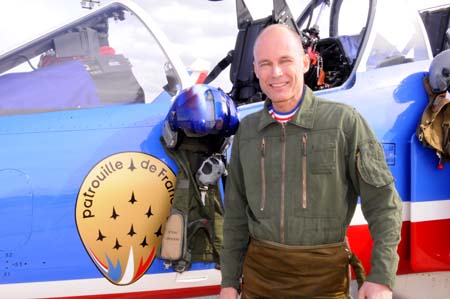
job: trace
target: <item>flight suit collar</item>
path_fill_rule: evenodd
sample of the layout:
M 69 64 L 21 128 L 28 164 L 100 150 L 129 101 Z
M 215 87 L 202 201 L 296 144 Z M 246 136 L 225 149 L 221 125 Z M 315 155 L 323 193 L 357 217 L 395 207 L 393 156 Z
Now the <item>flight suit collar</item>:
M 309 129 L 313 128 L 315 112 L 317 107 L 317 100 L 311 89 L 305 86 L 302 101 L 299 108 L 294 116 L 288 123 L 301 127 Z M 260 115 L 260 119 L 258 127 L 259 131 L 263 129 L 267 126 L 272 123 L 278 123 L 268 112 L 268 106 L 270 103 L 270 99 L 267 99 L 264 104 L 264 109 Z

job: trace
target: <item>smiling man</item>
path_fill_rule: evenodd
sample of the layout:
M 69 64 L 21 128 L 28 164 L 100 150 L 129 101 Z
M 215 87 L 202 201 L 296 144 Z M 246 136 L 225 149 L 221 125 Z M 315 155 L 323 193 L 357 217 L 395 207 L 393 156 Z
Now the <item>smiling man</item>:
M 284 25 L 276 24 L 265 28 L 256 40 L 254 48 L 254 69 L 262 90 L 267 98 L 263 109 L 244 118 L 234 139 L 225 196 L 224 244 L 221 253 L 222 281 L 221 299 L 236 298 L 242 285 L 242 298 L 349 298 L 349 265 L 352 255 L 345 241 L 346 232 L 354 213 L 358 196 L 374 242 L 371 264 L 371 273 L 361 287 L 359 293 L 359 299 L 391 298 L 398 263 L 397 248 L 399 242 L 402 219 L 401 210 L 402 204 L 394 185 L 394 180 L 386 164 L 383 149 L 365 120 L 352 108 L 344 104 L 326 101 L 315 96 L 309 88 L 304 85 L 303 76 L 309 66 L 309 59 L 304 53 L 299 35 Z
M 309 70 L 309 61 L 308 57 L 304 55 L 300 37 L 294 32 L 282 25 L 271 27 L 258 37 L 255 43 L 254 50 L 254 69 L 259 81 L 261 88 L 270 100 L 275 110 L 281 112 L 287 112 L 298 107 L 303 93 L 304 80 L 302 75 Z

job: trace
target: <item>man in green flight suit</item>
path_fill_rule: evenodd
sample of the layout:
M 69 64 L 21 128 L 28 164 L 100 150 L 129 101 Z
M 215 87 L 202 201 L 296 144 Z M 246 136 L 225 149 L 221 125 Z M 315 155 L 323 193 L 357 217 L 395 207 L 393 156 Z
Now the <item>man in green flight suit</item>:
M 257 38 L 254 48 L 254 69 L 262 90 L 268 98 L 263 109 L 243 119 L 234 139 L 225 195 L 224 244 L 221 252 L 222 286 L 220 299 L 237 298 L 242 279 L 242 298 L 349 298 L 349 261 L 351 254 L 345 241 L 346 232 L 356 208 L 358 196 L 374 242 L 370 274 L 359 290 L 359 299 L 391 299 L 398 262 L 397 250 L 402 222 L 402 203 L 394 185 L 394 180 L 386 164 L 383 149 L 365 120 L 352 108 L 344 104 L 327 101 L 317 97 L 304 84 L 303 76 L 309 67 L 309 59 L 304 53 L 299 35 L 284 24 L 274 24 L 265 28 Z

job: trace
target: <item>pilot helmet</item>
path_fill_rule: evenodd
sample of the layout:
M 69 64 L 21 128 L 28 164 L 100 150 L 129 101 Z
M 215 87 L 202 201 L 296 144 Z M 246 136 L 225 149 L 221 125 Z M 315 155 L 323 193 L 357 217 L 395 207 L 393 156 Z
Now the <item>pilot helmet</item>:
M 445 50 L 440 53 L 434 57 L 430 65 L 429 72 L 429 81 L 432 92 L 437 94 L 445 91 L 449 88 L 450 82 L 450 50 Z
M 239 122 L 237 110 L 235 105 L 231 98 L 220 89 L 204 84 L 198 84 L 181 91 L 175 99 L 165 119 L 163 131 L 163 137 L 166 144 L 169 148 L 173 148 L 177 146 L 180 140 L 179 132 L 182 132 L 186 137 L 197 138 L 213 135 L 219 135 L 222 137 L 228 137 L 235 134 L 238 127 Z

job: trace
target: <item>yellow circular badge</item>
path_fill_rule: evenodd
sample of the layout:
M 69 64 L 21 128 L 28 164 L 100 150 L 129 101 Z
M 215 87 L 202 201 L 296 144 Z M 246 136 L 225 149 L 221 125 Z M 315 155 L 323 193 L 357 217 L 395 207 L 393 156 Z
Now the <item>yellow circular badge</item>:
M 80 237 L 87 251 L 101 273 L 111 282 L 118 285 L 126 285 L 135 282 L 147 271 L 154 259 L 157 249 L 161 242 L 165 223 L 169 214 L 174 193 L 176 177 L 172 170 L 158 158 L 144 153 L 134 152 L 123 152 L 108 157 L 98 163 L 87 175 L 80 188 L 76 204 L 76 223 Z

